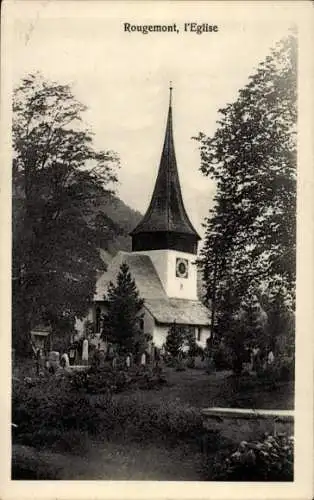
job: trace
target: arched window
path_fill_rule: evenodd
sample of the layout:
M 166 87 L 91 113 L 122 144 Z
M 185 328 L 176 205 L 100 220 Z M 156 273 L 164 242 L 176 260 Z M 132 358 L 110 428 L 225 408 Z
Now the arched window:
M 141 331 L 144 331 L 144 319 L 142 318 L 140 318 L 139 322 L 139 326 Z
M 101 311 L 100 307 L 97 307 L 96 310 L 96 315 L 95 328 L 96 332 L 94 333 L 98 333 L 100 332 L 101 320 Z

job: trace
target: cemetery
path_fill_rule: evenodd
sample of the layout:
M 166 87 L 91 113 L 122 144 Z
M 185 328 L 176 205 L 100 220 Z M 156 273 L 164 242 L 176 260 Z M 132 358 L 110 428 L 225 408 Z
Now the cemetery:
M 264 380 L 261 384 L 255 372 L 237 377 L 230 370 L 217 370 L 200 356 L 196 358 L 194 368 L 188 368 L 188 357 L 183 357 L 180 365 L 173 365 L 170 359 L 161 357 L 158 363 L 147 362 L 142 355 L 136 364 L 129 355 L 111 358 L 102 352 L 91 358 L 87 358 L 86 341 L 78 365 L 70 365 L 68 355 L 52 352 L 48 355 L 49 362 L 38 372 L 36 359 L 14 367 L 12 428 L 13 438 L 13 477 L 28 479 L 71 479 L 75 477 L 101 479 L 108 474 L 117 479 L 141 479 L 145 473 L 148 479 L 160 479 L 162 475 L 169 479 L 206 480 L 224 476 L 217 465 L 218 457 L 235 454 L 240 445 L 250 451 L 269 437 L 281 441 L 275 450 L 280 449 L 282 440 L 293 436 L 293 380 L 274 380 L 271 391 Z M 113 471 L 117 449 L 123 454 L 124 468 Z M 285 474 L 290 471 L 290 477 L 283 476 L 282 480 L 292 480 L 293 460 L 290 456 L 285 463 Z M 142 458 L 151 445 L 153 450 L 151 459 L 142 467 Z M 105 458 L 103 467 L 95 457 L 97 449 Z M 83 468 L 87 456 L 91 467 Z M 292 441 L 281 446 L 294 446 Z M 226 469 L 224 480 L 229 474 Z M 229 391 L 234 384 L 234 392 Z

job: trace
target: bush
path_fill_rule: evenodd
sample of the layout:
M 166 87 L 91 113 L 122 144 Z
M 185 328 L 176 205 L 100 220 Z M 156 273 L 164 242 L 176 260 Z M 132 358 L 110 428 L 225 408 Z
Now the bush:
M 284 357 L 276 360 L 273 364 L 269 365 L 258 373 L 258 378 L 265 383 L 266 383 L 275 387 L 278 382 L 289 382 L 294 380 L 295 376 L 295 366 L 293 357 Z
M 232 369 L 232 359 L 230 351 L 230 349 L 222 344 L 214 349 L 212 353 L 214 365 L 216 370 L 218 371 L 223 370 L 228 370 Z
M 139 389 L 146 390 L 157 389 L 168 383 L 161 367 L 152 369 L 142 366 L 136 367 L 129 370 L 113 370 L 109 367 L 101 368 L 92 368 L 88 371 L 75 373 L 71 378 L 71 384 L 76 390 L 80 390 L 90 394 L 107 394 L 109 398 L 112 393 L 118 393 L 130 389 Z
M 111 431 L 122 434 L 129 439 L 137 439 L 151 441 L 151 439 L 160 440 L 165 440 L 172 443 L 183 440 L 198 438 L 203 432 L 203 427 L 202 418 L 199 411 L 192 407 L 186 405 L 182 405 L 177 402 L 164 402 L 159 405 L 146 403 L 139 399 L 136 395 L 117 400 L 113 399 L 108 407 L 104 411 L 108 420 L 112 419 L 114 426 Z
M 147 403 L 141 397 L 140 389 L 154 388 L 165 382 L 162 373 L 157 370 L 151 371 L 144 368 L 132 373 L 116 372 L 115 391 L 119 390 L 119 376 L 123 387 L 128 383 L 140 390 L 129 394 L 112 397 L 111 389 L 105 394 L 97 392 L 92 395 L 88 393 L 92 379 L 95 387 L 104 383 L 102 377 L 111 380 L 112 372 L 84 374 L 78 373 L 74 375 L 48 376 L 41 379 L 14 381 L 12 403 L 12 422 L 18 426 L 14 431 L 13 442 L 38 447 L 49 445 L 51 449 L 66 451 L 80 450 L 80 436 L 84 435 L 87 441 L 88 435 L 97 433 L 105 439 L 126 437 L 132 439 L 150 442 L 151 439 L 164 440 L 168 443 L 185 440 L 193 440 L 201 436 L 203 432 L 202 417 L 197 409 L 181 404 L 177 401 L 163 402 L 159 404 Z M 131 382 L 125 381 L 128 376 Z M 82 450 L 85 447 L 83 439 Z
M 23 437 L 30 443 L 33 437 L 34 441 L 40 441 L 45 434 L 50 435 L 52 440 L 61 441 L 65 432 L 72 431 L 95 433 L 102 427 L 102 416 L 98 405 L 92 404 L 88 395 L 81 391 L 74 391 L 69 376 L 49 376 L 41 379 L 31 380 L 14 381 L 12 395 L 12 422 L 17 425 L 13 438 L 18 441 Z M 104 398 L 104 405 L 108 401 Z
M 252 442 L 250 443 L 245 441 L 241 442 L 237 449 L 232 452 L 224 452 L 217 457 L 212 467 L 209 467 L 209 480 L 226 481 L 293 481 L 293 464 L 294 442 L 293 437 L 289 437 L 284 434 L 278 434 L 277 436 L 269 435 L 262 441 Z
M 281 361 L 279 368 L 279 377 L 280 381 L 293 381 L 295 378 L 295 365 L 294 358 L 292 357 L 284 357 Z

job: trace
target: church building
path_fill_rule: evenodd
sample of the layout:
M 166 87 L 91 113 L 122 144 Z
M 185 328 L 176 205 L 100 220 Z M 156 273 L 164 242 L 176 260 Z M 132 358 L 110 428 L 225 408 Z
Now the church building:
M 158 173 L 150 203 L 143 218 L 130 234 L 132 241 L 132 252 L 119 252 L 110 262 L 107 270 L 98 278 L 94 300 L 94 305 L 87 318 L 95 324 L 96 337 L 100 337 L 101 325 L 101 318 L 106 309 L 104 298 L 110 281 L 115 283 L 122 262 L 126 262 L 144 303 L 144 313 L 141 325 L 144 334 L 151 336 L 154 345 L 160 349 L 165 342 L 170 326 L 174 323 L 192 331 L 199 346 L 205 347 L 210 331 L 209 311 L 200 301 L 197 294 L 197 278 L 196 257 L 200 237 L 192 225 L 185 209 L 182 197 L 174 145 L 172 117 L 172 89 L 170 86 L 170 97 L 164 142 Z

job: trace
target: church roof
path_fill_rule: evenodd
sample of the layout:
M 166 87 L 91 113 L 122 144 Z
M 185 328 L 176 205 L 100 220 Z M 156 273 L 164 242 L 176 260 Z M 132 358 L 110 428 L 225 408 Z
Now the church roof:
M 170 101 L 164 143 L 158 173 L 152 197 L 147 211 L 143 218 L 131 233 L 132 236 L 142 233 L 167 232 L 181 233 L 193 236 L 199 241 L 200 238 L 189 219 L 184 206 L 181 190 L 177 166 L 173 136 L 171 94 L 172 88 L 170 88 Z
M 121 265 L 124 261 L 129 267 L 132 277 L 135 281 L 141 297 L 145 299 L 167 298 L 166 294 L 153 264 L 149 256 L 132 253 L 129 253 L 120 251 L 112 260 L 109 264 L 107 271 L 102 274 L 98 279 L 96 283 L 96 293 L 93 300 L 99 301 L 103 301 L 108 286 L 110 281 L 115 282 Z
M 172 324 L 175 320 L 177 324 L 199 325 L 200 326 L 209 324 L 209 319 L 208 310 L 199 301 L 195 300 L 180 299 L 168 298 L 152 262 L 149 256 L 141 254 L 123 252 L 119 252 L 112 260 L 109 264 L 107 271 L 102 274 L 97 281 L 96 286 L 95 301 L 103 301 L 110 281 L 115 283 L 121 266 L 123 262 L 127 263 L 140 295 L 144 300 L 144 305 L 158 323 Z
M 145 306 L 153 316 L 157 322 L 162 323 L 170 324 L 174 322 L 178 324 L 183 324 L 201 326 L 209 325 L 209 311 L 202 303 L 196 300 L 170 298 L 165 299 L 153 299 L 145 300 Z

